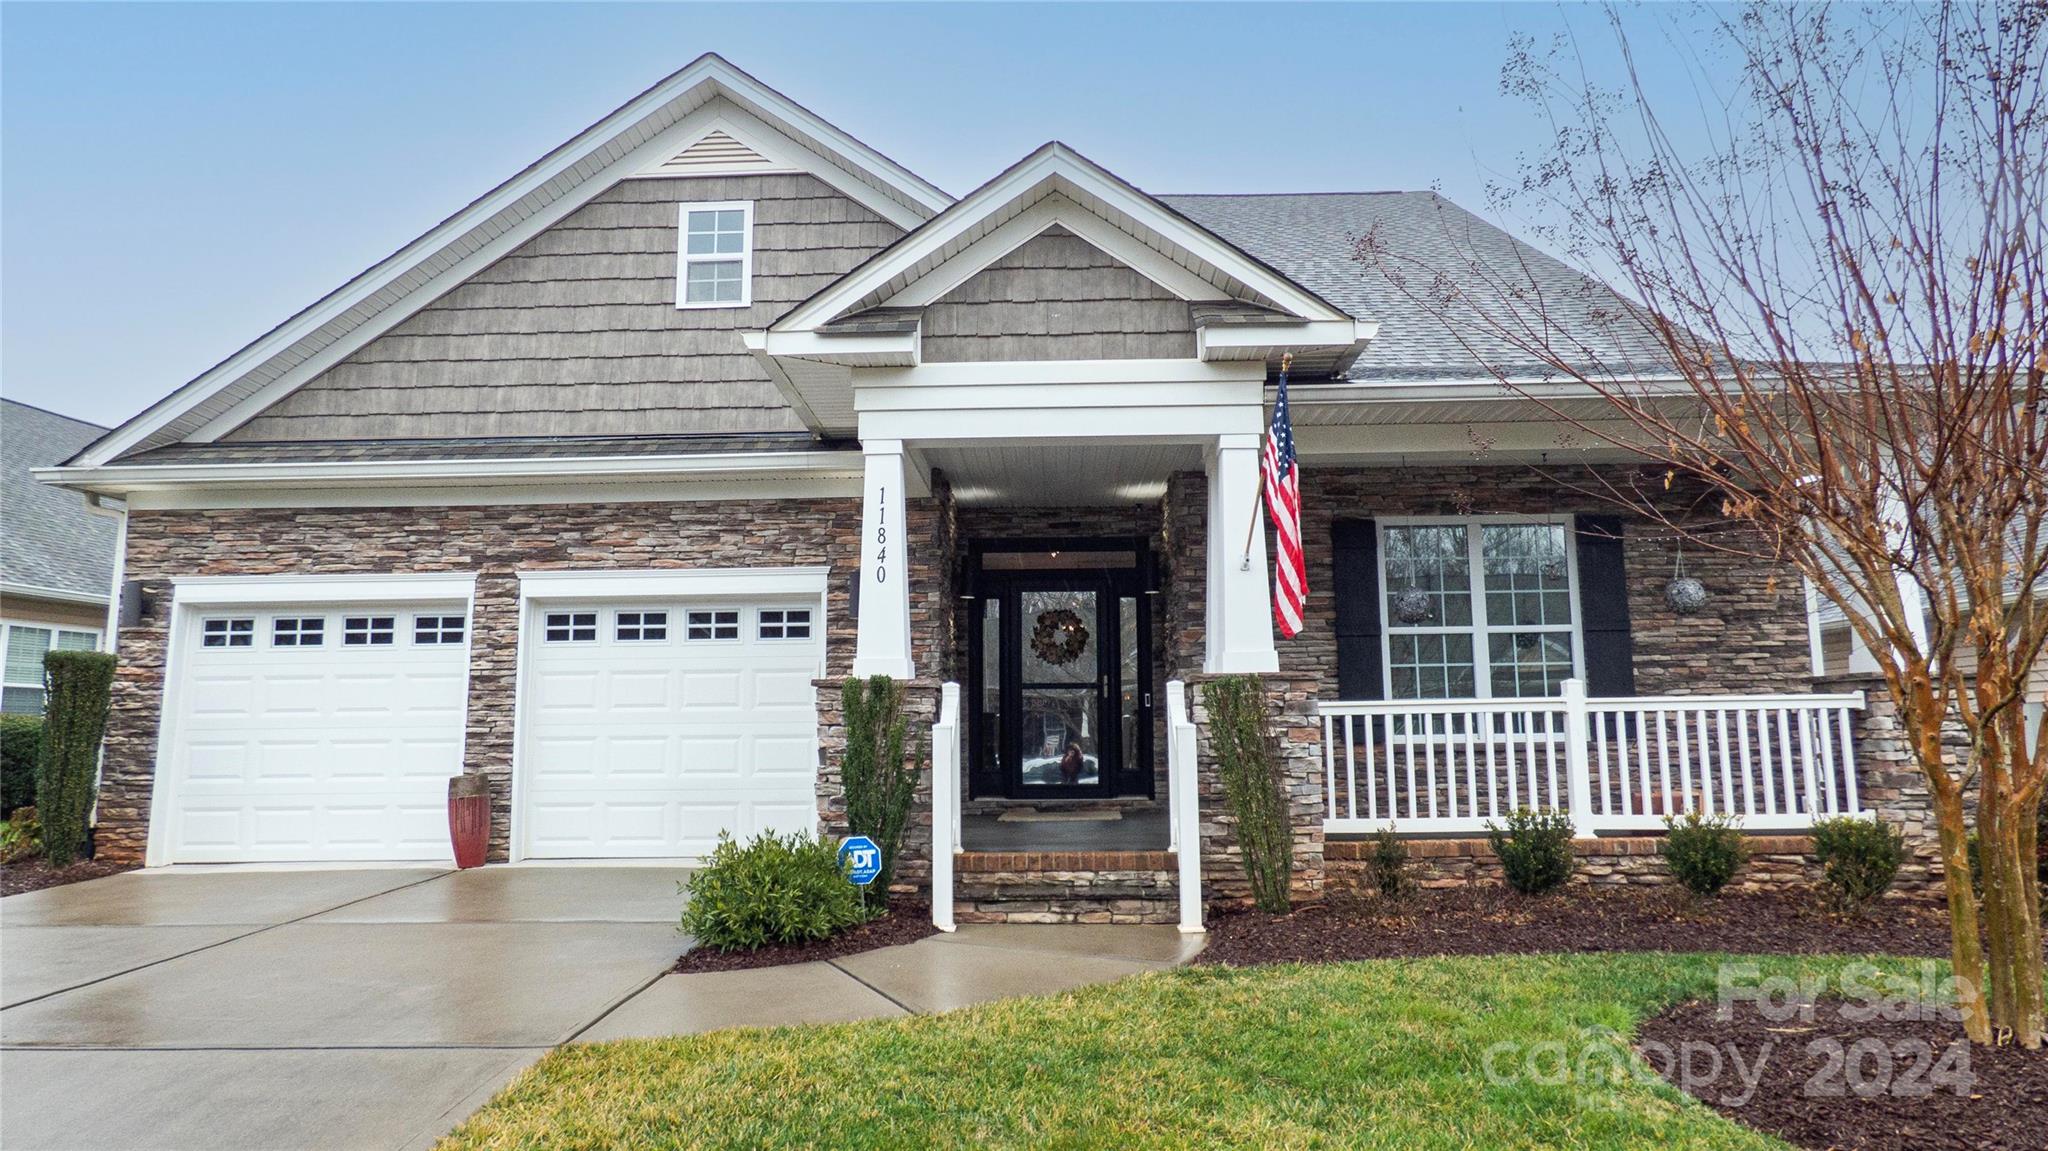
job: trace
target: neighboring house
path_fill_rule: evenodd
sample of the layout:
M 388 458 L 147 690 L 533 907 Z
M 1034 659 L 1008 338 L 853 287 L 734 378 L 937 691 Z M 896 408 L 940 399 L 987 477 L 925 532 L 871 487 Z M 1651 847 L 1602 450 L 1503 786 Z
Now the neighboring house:
M 1666 606 L 1672 541 L 1591 494 L 1634 467 L 1622 453 L 1576 443 L 1541 404 L 1505 392 L 1489 369 L 1539 376 L 1498 347 L 1481 354 L 1350 254 L 1354 239 L 1474 253 L 1535 275 L 1606 360 L 1657 361 L 1612 294 L 1431 192 L 1156 197 L 1054 142 L 957 200 L 720 59 L 705 56 L 42 477 L 127 501 L 126 574 L 144 593 L 140 622 L 123 628 L 97 840 L 107 853 L 159 862 L 446 858 L 443 778 L 466 769 L 496 780 L 493 859 L 700 857 L 721 833 L 839 826 L 837 681 L 850 674 L 907 678 L 922 749 L 942 679 L 962 682 L 968 843 L 1009 847 L 961 856 L 986 915 L 1023 890 L 1025 915 L 1151 917 L 1166 864 L 1170 681 L 1236 672 L 1264 675 L 1286 724 L 1303 882 L 1321 884 L 1325 839 L 1397 819 L 1404 830 L 1468 834 L 1511 802 L 1564 805 L 1598 735 L 1600 805 L 1581 826 L 1641 831 L 1676 804 L 1749 803 L 1756 829 L 1801 827 L 1817 812 L 1857 809 L 1844 699 L 1812 696 L 1804 602 L 1785 575 L 1727 555 L 1691 561 L 1713 595 L 1691 616 Z M 1256 476 L 1271 387 L 1287 355 L 1304 477 L 1307 629 L 1276 642 Z M 1573 752 L 1559 694 L 1570 679 L 1607 702 Z M 1756 692 L 1757 710 L 1685 711 L 1637 696 Z M 1011 816 L 1090 808 L 1100 834 Z M 1550 402 L 1601 419 L 1597 398 L 1554 383 Z M 905 875 L 922 877 L 931 823 L 920 816 Z M 1084 841 L 1103 849 L 1086 857 L 1015 854 Z M 1723 787 L 1691 781 L 1714 755 Z
M 0 680 L 0 712 L 40 715 L 43 708 L 43 654 L 52 648 L 92 650 L 100 647 L 106 628 L 115 561 L 117 522 L 111 514 L 94 514 L 79 494 L 36 483 L 30 471 L 62 462 L 107 432 L 105 428 L 10 400 L 0 400 L 0 632 L 4 632 L 4 680 Z

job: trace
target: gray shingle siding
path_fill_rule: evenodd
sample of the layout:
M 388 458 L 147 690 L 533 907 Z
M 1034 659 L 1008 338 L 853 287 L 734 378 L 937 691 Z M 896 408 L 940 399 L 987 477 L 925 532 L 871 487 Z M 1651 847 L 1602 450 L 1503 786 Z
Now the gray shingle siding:
M 1054 226 L 968 279 L 924 310 L 922 357 L 926 362 L 1148 358 L 1185 358 L 1194 356 L 1194 337 L 1189 304 L 1067 230 Z
M 104 434 L 105 428 L 11 401 L 0 401 L 0 582 L 105 597 L 110 588 L 117 523 L 111 517 L 88 512 L 82 495 L 41 484 L 30 476 L 31 469 L 59 464 Z
M 237 442 L 328 440 L 355 438 L 783 432 L 803 427 L 742 343 L 739 332 L 766 328 L 774 319 L 900 236 L 902 230 L 809 174 L 787 174 L 623 181 L 391 330 L 226 437 Z M 755 204 L 752 306 L 742 309 L 676 309 L 677 203 L 750 199 Z

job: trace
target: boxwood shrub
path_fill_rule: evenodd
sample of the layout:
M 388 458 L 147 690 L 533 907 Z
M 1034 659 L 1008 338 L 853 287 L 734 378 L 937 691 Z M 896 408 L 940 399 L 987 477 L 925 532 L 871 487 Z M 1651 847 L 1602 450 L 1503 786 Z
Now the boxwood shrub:
M 1816 857 L 1822 866 L 1824 881 L 1837 907 L 1857 912 L 1884 894 L 1891 886 L 1904 859 L 1903 837 L 1898 830 L 1880 819 L 1843 816 L 1816 822 L 1812 832 Z
M 1696 811 L 1680 816 L 1668 816 L 1664 821 L 1667 833 L 1660 849 L 1674 878 L 1689 891 L 1698 896 L 1714 896 L 1733 878 L 1749 857 L 1748 843 L 1736 821 L 1725 813 L 1707 817 Z
M 1525 807 L 1517 809 L 1506 817 L 1505 827 L 1487 821 L 1488 838 L 1493 851 L 1500 860 L 1509 886 L 1521 894 L 1538 894 L 1559 887 L 1567 881 L 1575 866 L 1573 839 L 1575 829 L 1567 813 L 1560 811 L 1536 811 Z
M 35 804 L 36 775 L 40 756 L 43 722 L 39 716 L 17 715 L 0 715 L 0 819 L 20 808 Z
M 690 877 L 685 888 L 688 898 L 678 926 L 702 945 L 723 951 L 750 950 L 769 945 L 820 940 L 864 920 L 862 894 L 847 879 L 832 845 L 799 832 L 783 837 L 769 831 L 741 845 L 724 832 L 704 866 Z

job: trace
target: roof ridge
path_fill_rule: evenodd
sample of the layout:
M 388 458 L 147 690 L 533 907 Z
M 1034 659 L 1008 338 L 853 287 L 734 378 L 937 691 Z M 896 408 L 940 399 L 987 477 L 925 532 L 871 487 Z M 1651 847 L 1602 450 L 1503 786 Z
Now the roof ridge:
M 1182 199 L 1201 198 L 1257 198 L 1422 195 L 1441 195 L 1432 189 L 1379 189 L 1375 190 L 1332 190 L 1289 192 L 1263 192 L 1155 193 L 1157 197 Z
M 104 432 L 110 429 L 106 426 L 58 412 L 46 407 L 7 397 L 0 397 L 0 403 L 28 409 L 87 428 Z

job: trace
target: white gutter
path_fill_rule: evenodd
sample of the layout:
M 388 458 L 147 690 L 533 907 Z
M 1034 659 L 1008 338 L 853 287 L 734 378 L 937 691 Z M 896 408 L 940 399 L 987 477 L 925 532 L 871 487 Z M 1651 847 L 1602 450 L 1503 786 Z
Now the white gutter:
M 88 606 L 103 606 L 109 601 L 104 595 L 8 581 L 0 583 L 0 597 L 21 597 Z
M 637 456 L 409 461 L 347 461 L 105 465 L 94 467 L 50 467 L 31 470 L 38 482 L 94 493 L 111 494 L 201 486 L 300 485 L 400 486 L 427 483 L 485 486 L 519 481 L 602 482 L 863 475 L 864 459 L 859 451 L 798 450 L 794 451 Z

